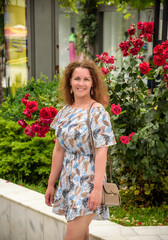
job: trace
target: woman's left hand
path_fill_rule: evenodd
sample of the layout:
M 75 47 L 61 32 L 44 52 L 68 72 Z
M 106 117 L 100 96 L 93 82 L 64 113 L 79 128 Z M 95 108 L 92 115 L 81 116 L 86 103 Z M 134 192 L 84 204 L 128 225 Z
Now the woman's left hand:
M 89 210 L 92 211 L 93 211 L 100 207 L 101 202 L 102 198 L 102 192 L 101 188 L 100 190 L 97 190 L 93 189 L 89 197 L 88 204 L 89 206 Z

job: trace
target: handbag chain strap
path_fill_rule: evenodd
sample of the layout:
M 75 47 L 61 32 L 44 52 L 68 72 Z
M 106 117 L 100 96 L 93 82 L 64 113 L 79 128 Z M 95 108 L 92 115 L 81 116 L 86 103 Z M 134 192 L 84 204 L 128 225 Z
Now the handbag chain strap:
M 88 127 L 89 133 L 91 144 L 93 156 L 93 157 L 95 161 L 95 151 L 93 138 L 92 133 L 90 119 L 90 112 L 92 107 L 94 103 L 95 103 L 97 102 L 93 102 L 90 107 L 88 111 Z M 112 171 L 111 166 L 112 168 L 111 163 L 110 152 L 110 148 L 108 148 L 107 156 L 107 160 L 109 160 L 110 174 L 110 179 L 112 183 Z

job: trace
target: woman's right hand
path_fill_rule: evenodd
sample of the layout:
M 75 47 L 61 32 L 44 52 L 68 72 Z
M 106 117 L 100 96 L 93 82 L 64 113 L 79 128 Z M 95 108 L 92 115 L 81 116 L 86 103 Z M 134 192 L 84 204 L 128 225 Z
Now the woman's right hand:
M 52 205 L 54 202 L 54 194 L 55 190 L 54 186 L 48 186 L 45 194 L 45 202 L 48 206 L 52 207 Z

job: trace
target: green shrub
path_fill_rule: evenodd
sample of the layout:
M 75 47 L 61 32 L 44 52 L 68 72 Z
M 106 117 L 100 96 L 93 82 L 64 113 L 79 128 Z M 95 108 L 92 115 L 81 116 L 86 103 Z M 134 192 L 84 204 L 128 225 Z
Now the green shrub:
M 121 193 L 124 199 L 125 204 L 136 203 L 140 205 L 160 204 L 166 200 L 168 195 L 168 170 L 166 166 L 168 165 L 168 91 L 165 82 L 160 79 L 160 84 L 153 94 L 147 96 L 147 88 L 145 82 L 146 76 L 140 77 L 140 72 L 138 68 L 140 60 L 133 56 L 129 56 L 127 61 L 117 76 L 106 75 L 106 79 L 108 83 L 111 104 L 118 104 L 121 106 L 122 110 L 121 114 L 115 116 L 109 109 L 117 143 L 117 145 L 111 147 L 111 151 L 114 179 L 118 181 L 122 189 Z M 120 139 L 121 136 L 129 136 L 133 131 L 135 133 L 128 144 L 123 144 Z M 153 71 L 148 76 L 152 78 Z M 160 68 L 160 74 L 163 72 Z
M 51 141 L 55 138 L 54 135 L 54 131 L 47 134 L 46 138 L 40 138 L 36 137 L 32 138 L 25 135 L 23 129 L 19 126 L 17 122 L 11 121 L 12 120 L 7 121 L 1 118 L 0 119 L 0 140 L 1 138 L 0 145 L 0 177 L 15 182 L 20 181 L 31 184 L 37 184 L 41 183 L 42 184 L 47 185 L 47 183 L 51 167 L 52 153 L 54 145 Z
M 0 117 L 1 117 L 6 120 L 10 120 L 17 121 L 22 118 L 23 118 L 23 110 L 25 107 L 22 103 L 21 101 L 25 94 L 28 93 L 31 95 L 31 100 L 33 101 L 37 101 L 39 105 L 39 109 L 42 107 L 52 106 L 58 108 L 59 108 L 60 104 L 58 104 L 58 90 L 59 79 L 54 79 L 53 81 L 49 81 L 45 76 L 41 75 L 41 78 L 36 81 L 33 79 L 30 80 L 32 81 L 28 81 L 26 86 L 17 89 L 16 92 L 15 96 L 11 95 L 7 98 L 5 102 L 3 102 L 1 107 L 0 110 Z

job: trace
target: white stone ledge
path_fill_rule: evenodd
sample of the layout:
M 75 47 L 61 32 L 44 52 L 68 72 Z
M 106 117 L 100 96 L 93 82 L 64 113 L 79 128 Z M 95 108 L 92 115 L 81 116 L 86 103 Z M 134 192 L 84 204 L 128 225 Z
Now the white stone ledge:
M 53 213 L 51 208 L 44 204 L 44 195 L 15 184 L 6 181 L 0 178 L 0 240 L 63 240 L 65 235 L 67 222 L 64 216 L 60 216 Z M 93 221 L 90 225 L 90 240 L 168 240 L 168 226 L 144 227 L 125 227 L 109 221 Z

